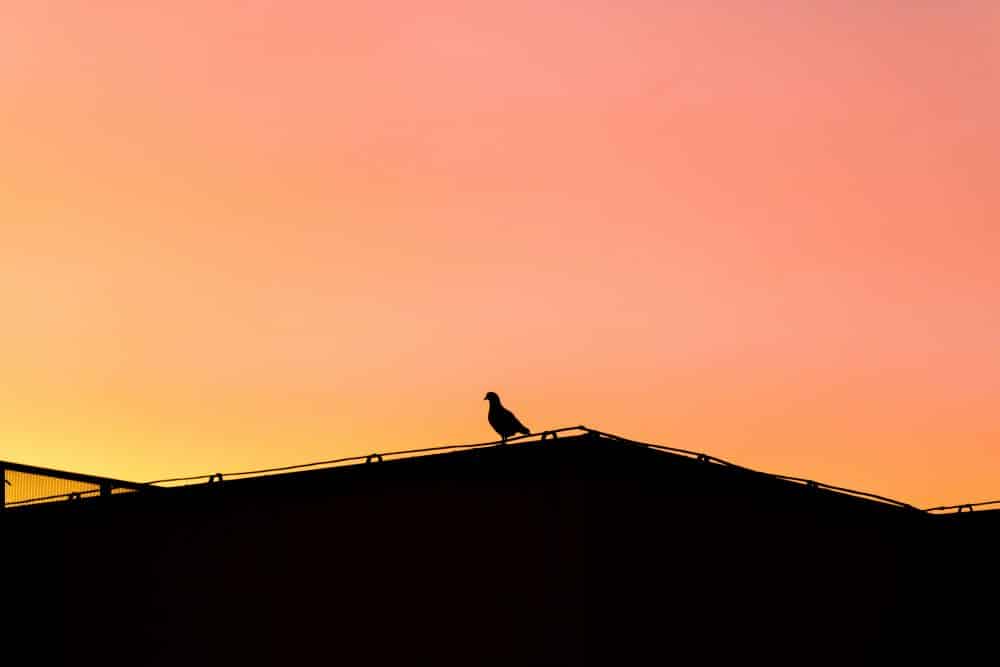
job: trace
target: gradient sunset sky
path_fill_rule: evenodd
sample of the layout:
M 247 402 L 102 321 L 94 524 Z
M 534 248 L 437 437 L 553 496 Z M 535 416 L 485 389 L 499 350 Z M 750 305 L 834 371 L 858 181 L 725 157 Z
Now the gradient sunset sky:
M 983 1 L 642 1 L 368 2 L 5 0 L 0 16 L 0 304 L 0 459 L 138 480 L 289 464 L 379 451 L 493 439 L 482 395 L 493 389 L 535 431 L 582 423 L 621 435 L 710 453 L 747 466 L 866 490 L 920 505 L 991 500 L 1000 490 L 1000 2 Z

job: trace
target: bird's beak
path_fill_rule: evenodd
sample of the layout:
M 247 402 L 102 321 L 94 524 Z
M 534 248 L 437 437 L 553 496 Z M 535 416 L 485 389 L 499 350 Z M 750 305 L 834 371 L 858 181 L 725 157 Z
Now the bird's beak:
M 484 399 L 482 400 L 487 400 L 488 398 L 488 396 L 484 396 Z

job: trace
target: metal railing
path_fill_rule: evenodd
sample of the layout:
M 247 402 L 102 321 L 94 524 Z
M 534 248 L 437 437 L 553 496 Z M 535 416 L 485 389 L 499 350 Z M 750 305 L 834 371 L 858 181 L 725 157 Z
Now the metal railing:
M 3 481 L 0 485 L 0 510 L 28 505 L 106 496 L 140 490 L 147 485 L 110 478 L 82 474 L 3 461 L 0 461 L 0 477 Z
M 767 477 L 799 484 L 808 488 L 827 490 L 863 498 L 898 507 L 920 511 L 912 505 L 876 494 L 855 490 L 798 477 L 763 472 L 743 466 L 700 452 L 662 445 L 642 442 L 590 428 L 582 425 L 577 425 L 508 438 L 505 443 L 554 440 L 562 434 L 573 432 L 592 435 L 610 441 L 633 445 L 684 456 L 705 463 L 718 465 Z M 157 480 L 147 483 L 153 485 L 180 485 L 218 480 L 250 477 L 322 467 L 332 467 L 347 464 L 380 462 L 386 459 L 404 458 L 416 455 L 468 449 L 502 446 L 505 441 L 490 441 L 478 443 L 451 445 L 368 454 L 295 465 L 236 472 L 206 474 Z
M 923 510 L 929 513 L 955 513 L 972 512 L 975 508 L 1000 509 L 1000 500 L 987 501 L 946 506 L 933 507 Z
M 423 454 L 491 447 L 502 445 L 504 441 L 490 441 L 481 443 L 446 445 L 429 447 L 352 456 L 301 464 L 245 471 L 222 473 L 221 472 L 155 480 L 146 483 L 150 485 L 183 485 L 187 483 L 200 481 L 209 482 L 215 480 L 242 478 L 325 467 L 336 467 L 347 464 L 380 462 L 387 459 L 407 458 Z M 507 438 L 506 443 L 529 441 L 543 441 L 549 438 L 557 438 L 559 434 L 571 431 L 597 432 L 582 426 L 574 426 Z
M 578 425 L 509 438 L 505 441 L 492 441 L 468 444 L 446 445 L 351 456 L 301 464 L 224 473 L 220 472 L 162 479 L 141 483 L 78 474 L 0 461 L 0 471 L 4 476 L 4 483 L 0 485 L 0 508 L 109 495 L 146 489 L 172 487 L 264 476 L 283 473 L 358 464 L 369 464 L 427 454 L 501 446 L 512 443 L 555 441 L 563 434 L 588 434 L 607 441 L 638 446 L 682 456 L 707 464 L 721 466 L 773 479 L 794 483 L 810 489 L 821 489 L 865 499 L 900 508 L 926 513 L 958 512 L 971 511 L 976 507 L 1000 505 L 1000 500 L 920 509 L 912 505 L 880 495 L 798 477 L 765 472 L 742 466 L 708 454 L 669 446 L 642 442 Z

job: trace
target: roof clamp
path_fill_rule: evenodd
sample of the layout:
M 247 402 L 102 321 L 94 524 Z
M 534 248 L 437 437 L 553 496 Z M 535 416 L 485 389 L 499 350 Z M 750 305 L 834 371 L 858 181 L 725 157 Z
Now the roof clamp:
M 706 463 L 710 463 L 711 462 L 711 458 L 709 455 L 705 454 L 698 454 L 696 458 L 700 462 Z
M 553 441 L 554 440 L 558 439 L 558 433 L 554 431 L 545 431 L 541 433 L 541 437 L 540 441 L 543 442 L 550 437 Z
M 223 474 L 220 472 L 218 472 L 213 474 L 209 477 L 208 482 L 210 484 L 217 481 L 222 483 L 223 479 Z
M 383 462 L 383 458 L 381 454 L 376 453 L 372 453 L 367 456 L 365 462 L 367 464 L 372 463 L 373 460 L 379 463 Z

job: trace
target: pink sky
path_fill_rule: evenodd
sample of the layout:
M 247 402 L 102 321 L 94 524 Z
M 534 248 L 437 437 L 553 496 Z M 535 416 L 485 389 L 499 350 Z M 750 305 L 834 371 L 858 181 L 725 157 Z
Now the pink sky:
M 712 454 L 749 466 L 859 488 L 923 505 L 1000 497 L 1000 191 L 1000 9 L 995 2 L 757 2 L 501 3 L 155 2 L 60 2 L 57 7 L 13 0 L 0 23 L 0 146 L 0 300 L 6 308 L 0 335 L 0 458 L 141 480 L 490 438 L 482 395 L 493 389 L 535 430 L 577 424 Z

